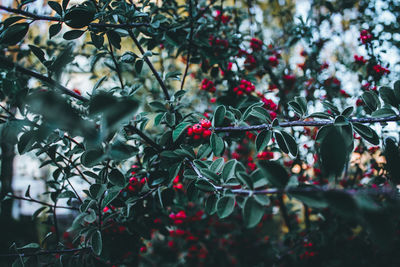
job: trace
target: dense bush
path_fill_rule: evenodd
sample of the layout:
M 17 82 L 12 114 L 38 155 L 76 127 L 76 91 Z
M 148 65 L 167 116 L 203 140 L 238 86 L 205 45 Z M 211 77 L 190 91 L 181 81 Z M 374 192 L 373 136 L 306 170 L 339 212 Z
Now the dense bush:
M 297 18 L 296 9 L 306 6 L 290 1 L 210 1 L 198 0 L 134 1 L 95 0 L 74 4 L 68 0 L 47 2 L 51 14 L 32 8 L 35 0 L 19 0 L 16 7 L 0 6 L 3 13 L 0 32 L 0 72 L 2 176 L 3 213 L 14 198 L 43 204 L 33 216 L 45 218 L 48 233 L 37 242 L 22 246 L 14 243 L 2 258 L 16 266 L 361 266 L 400 266 L 400 258 L 396 250 L 400 244 L 398 184 L 400 180 L 400 160 L 397 125 L 400 100 L 400 82 L 394 82 L 398 73 L 393 58 L 398 58 L 400 5 L 397 1 L 309 1 L 309 13 Z M 30 194 L 28 185 L 24 196 L 14 196 L 8 182 L 6 152 L 33 155 L 52 171 L 45 179 L 48 199 L 37 199 Z M 93 88 L 70 88 L 64 86 L 71 77 L 89 72 Z M 69 209 L 76 217 L 65 233 L 56 218 L 59 209 Z M 70 179 L 80 179 L 86 188 L 83 193 L 77 192 Z M 67 207 L 58 203 L 67 198 Z M 39 32 L 45 26 L 48 32 Z

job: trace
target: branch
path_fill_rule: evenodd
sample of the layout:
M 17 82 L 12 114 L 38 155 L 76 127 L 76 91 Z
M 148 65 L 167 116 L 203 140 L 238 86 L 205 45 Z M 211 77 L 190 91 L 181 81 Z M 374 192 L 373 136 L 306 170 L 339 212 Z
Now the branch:
M 55 206 L 45 202 L 30 198 L 21 197 L 14 195 L 9 195 L 9 194 L 5 196 L 12 198 L 22 200 L 33 202 L 49 207 L 54 208 Z M 78 210 L 80 209 L 72 207 L 66 206 L 56 206 L 56 208 L 68 209 L 73 210 Z
M 63 86 L 54 80 L 41 74 L 35 72 L 18 65 L 12 62 L 5 58 L 0 56 L 0 64 L 4 64 L 5 67 L 13 68 L 17 71 L 23 74 L 30 76 L 58 89 L 63 93 L 65 94 L 73 97 L 84 102 L 90 101 L 88 99 L 74 92 Z
M 136 127 L 132 125 L 129 125 L 125 127 L 125 129 L 134 133 L 135 134 L 139 135 L 142 139 L 159 152 L 161 152 L 163 149 L 163 147 L 158 144 L 146 135 L 140 130 Z
M 361 193 L 365 193 L 371 195 L 378 195 L 383 194 L 394 198 L 399 196 L 397 190 L 391 188 L 367 189 L 335 189 L 326 187 L 318 186 L 299 187 L 291 186 L 293 187 L 279 188 L 255 189 L 254 190 L 246 189 L 232 189 L 228 186 L 224 185 L 220 186 L 214 184 L 214 182 L 202 175 L 199 169 L 195 166 L 193 162 L 188 159 L 184 159 L 192 168 L 195 171 L 199 178 L 210 182 L 216 191 L 220 191 L 229 190 L 233 193 L 239 195 L 277 195 L 290 193 L 319 192 L 336 192 L 345 193 L 351 195 L 355 195 Z
M 130 30 L 128 31 L 131 38 L 134 42 L 135 44 L 138 48 L 143 57 L 144 60 L 147 64 L 160 85 L 164 93 L 166 99 L 169 100 L 170 100 L 170 96 L 167 88 L 164 82 L 157 71 L 154 66 L 148 58 L 147 56 L 143 56 L 145 53 L 144 49 L 143 48 L 137 39 L 132 31 L 133 30 Z
M 92 249 L 91 247 L 87 247 L 85 248 L 74 249 L 58 250 L 54 250 L 40 251 L 32 253 L 23 253 L 5 254 L 0 254 L 0 257 L 26 257 L 43 255 L 58 254 L 65 254 L 78 252 L 83 251 L 88 251 Z
M 272 124 L 262 124 L 260 125 L 246 126 L 242 127 L 238 126 L 216 127 L 214 129 L 215 132 L 235 132 L 254 131 L 267 129 L 268 130 L 272 130 Z M 321 121 L 323 120 L 315 121 L 311 121 L 297 120 L 299 121 L 283 122 L 279 123 L 279 127 L 294 127 L 298 126 L 319 127 L 334 124 L 334 121 Z M 376 118 L 367 118 L 369 117 L 361 118 L 349 119 L 348 122 L 354 122 L 366 124 L 371 123 L 376 123 L 396 121 L 400 121 L 400 115 L 394 115 L 392 116 Z
M 8 12 L 16 14 L 25 16 L 34 20 L 43 20 L 47 21 L 64 22 L 62 18 L 60 17 L 59 17 L 40 15 L 22 10 L 8 7 L 0 5 L 0 10 L 4 10 Z M 119 24 L 97 23 L 91 23 L 88 25 L 92 27 L 103 28 L 119 28 L 128 29 L 140 27 L 144 26 L 148 27 L 151 25 L 147 23 L 131 23 Z
M 189 7 L 190 25 L 190 31 L 188 45 L 187 60 L 185 69 L 181 84 L 181 90 L 183 90 L 185 82 L 186 77 L 188 73 L 190 62 L 192 46 L 192 42 L 194 29 L 192 11 L 192 0 L 188 0 L 189 2 Z

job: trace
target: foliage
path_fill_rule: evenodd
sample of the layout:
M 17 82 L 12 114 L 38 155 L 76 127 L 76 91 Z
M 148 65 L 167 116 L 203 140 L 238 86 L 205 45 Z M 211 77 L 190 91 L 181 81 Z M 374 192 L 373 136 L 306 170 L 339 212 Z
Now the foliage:
M 18 1 L 18 8 L 0 6 L 10 16 L 2 18 L 0 32 L 0 97 L 3 102 L 0 127 L 1 141 L 14 144 L 19 154 L 30 153 L 41 160 L 41 167 L 49 167 L 52 173 L 46 179 L 48 202 L 31 198 L 28 188 L 24 197 L 7 192 L 4 202 L 14 198 L 41 203 L 43 207 L 33 215 L 47 218 L 46 224 L 53 226 L 39 242 L 21 246 L 11 245 L 13 266 L 32 266 L 43 264 L 54 266 L 229 266 L 377 266 L 399 266 L 400 260 L 395 250 L 399 244 L 399 146 L 389 124 L 400 120 L 400 80 L 391 85 L 393 70 L 384 60 L 385 49 L 398 50 L 398 22 L 383 22 L 375 19 L 383 10 L 399 18 L 400 6 L 396 1 L 382 1 L 382 10 L 376 10 L 374 1 L 310 1 L 310 11 L 307 18 L 294 16 L 294 4 L 290 1 L 269 1 L 265 3 L 192 0 L 183 1 L 131 1 L 95 0 L 73 5 L 68 0 L 47 2 L 53 14 L 32 13 L 29 8 L 35 1 Z M 68 88 L 61 84 L 75 72 L 90 72 L 93 88 Z M 337 39 L 352 31 L 348 24 L 356 28 L 359 48 L 365 55 L 346 56 L 353 52 L 350 47 L 339 45 Z M 58 225 L 56 211 L 63 208 L 73 211 L 74 219 L 63 236 Z M 35 34 L 36 24 L 42 21 L 50 22 L 47 34 Z M 87 186 L 80 195 L 69 180 L 79 178 Z M 339 74 L 342 69 L 358 79 L 360 84 Z M 339 32 L 334 27 L 334 17 L 341 19 L 343 27 Z M 356 14 L 357 20 L 345 20 L 345 12 Z M 323 60 L 327 51 L 334 60 L 329 64 Z M 262 12 L 265 20 L 259 21 L 253 11 Z M 67 199 L 68 206 L 58 206 L 60 199 Z M 263 28 L 272 30 L 268 39 Z M 333 33 L 328 38 L 324 32 L 327 28 Z M 304 61 L 296 67 L 292 59 Z

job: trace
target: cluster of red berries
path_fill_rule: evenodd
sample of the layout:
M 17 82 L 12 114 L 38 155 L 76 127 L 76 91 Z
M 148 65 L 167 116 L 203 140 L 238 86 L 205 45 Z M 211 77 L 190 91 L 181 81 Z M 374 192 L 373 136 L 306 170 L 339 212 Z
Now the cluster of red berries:
M 377 87 L 376 86 L 372 86 L 371 84 L 367 82 L 368 83 L 366 83 L 362 85 L 362 89 L 366 91 L 377 91 Z
M 302 254 L 299 255 L 299 258 L 302 259 L 308 259 L 312 257 L 316 256 L 317 252 L 313 251 L 308 251 L 308 250 L 306 251 Z M 313 246 L 314 245 L 310 242 L 305 242 L 303 245 L 303 247 L 307 249 L 311 249 Z
M 327 86 L 329 86 L 334 85 L 339 86 L 341 85 L 341 81 L 335 77 L 331 77 L 327 78 L 324 82 L 324 85 Z
M 263 42 L 260 40 L 256 38 L 252 38 L 250 42 L 250 46 L 253 51 L 258 51 L 262 50 L 262 48 Z
M 368 33 L 370 32 L 366 30 L 362 30 L 360 33 L 360 39 L 363 45 L 364 44 L 371 42 L 373 38 L 372 34 Z
M 209 38 L 209 42 L 210 46 L 215 47 L 213 48 L 227 49 L 229 46 L 229 42 L 227 40 L 216 38 L 215 39 L 213 35 L 212 34 Z
M 180 181 L 180 175 L 178 175 L 174 178 L 173 183 L 173 188 L 177 190 L 183 189 L 183 185 Z
M 138 193 L 146 183 L 148 179 L 147 178 L 143 178 L 141 179 L 134 176 L 129 179 L 129 183 L 125 189 L 123 190 L 133 193 Z M 132 165 L 132 169 L 138 168 L 138 166 L 134 165 Z M 135 175 L 136 173 L 137 172 L 133 171 L 132 170 L 131 175 Z
M 354 59 L 357 64 L 363 65 L 368 61 L 362 56 L 354 55 Z
M 248 53 L 244 62 L 244 65 L 246 69 L 252 71 L 250 70 L 254 70 L 257 66 L 257 62 L 253 55 L 249 54 Z
M 385 74 L 389 74 L 390 72 L 390 70 L 378 64 L 379 65 L 375 65 L 372 67 L 374 71 L 376 74 L 381 76 Z
M 181 224 L 185 222 L 187 218 L 186 212 L 183 210 L 180 211 L 175 214 L 176 213 L 171 213 L 169 216 L 169 217 L 173 222 L 173 223 L 177 225 Z
M 342 89 L 339 91 L 340 95 L 341 95 L 346 98 L 350 97 L 350 95 L 344 90 Z
M 239 96 L 240 96 L 244 94 L 250 94 L 255 91 L 255 86 L 250 82 L 246 80 L 242 79 L 240 82 L 239 86 L 236 87 L 232 90 Z
M 200 122 L 188 128 L 187 135 L 191 137 L 195 140 L 200 140 L 201 138 L 206 139 L 210 137 L 212 132 L 208 129 L 211 127 L 211 123 L 210 121 L 206 119 L 202 119 Z
M 276 67 L 279 63 L 279 61 L 277 57 L 275 56 L 270 56 L 268 59 L 269 65 L 273 67 Z
M 205 79 L 202 80 L 200 88 L 201 88 L 201 90 L 207 91 L 211 93 L 214 93 L 216 90 L 215 86 L 213 82 L 205 78 Z
M 274 158 L 274 153 L 269 151 L 264 151 L 262 152 L 261 152 L 257 154 L 257 158 L 260 160 L 269 160 Z
M 230 21 L 231 17 L 226 15 L 222 15 L 221 11 L 219 10 L 217 10 L 216 13 L 215 20 L 220 21 L 224 24 L 226 24 Z
M 285 84 L 285 85 L 289 86 L 293 86 L 296 80 L 296 76 L 295 75 L 291 75 L 287 74 L 288 75 L 283 75 L 283 80 Z

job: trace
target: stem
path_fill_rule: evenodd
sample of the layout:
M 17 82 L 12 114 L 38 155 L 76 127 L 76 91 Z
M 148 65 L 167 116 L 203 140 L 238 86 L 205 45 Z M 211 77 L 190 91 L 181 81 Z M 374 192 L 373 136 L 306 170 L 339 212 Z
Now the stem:
M 4 5 L 0 5 L 0 10 L 4 10 L 8 12 L 25 16 L 34 20 L 43 20 L 48 21 L 63 22 L 63 20 L 61 17 L 57 17 L 42 15 L 40 15 L 22 10 L 3 6 Z M 89 25 L 88 26 L 100 28 L 117 28 L 130 29 L 144 26 L 148 27 L 151 25 L 147 23 L 129 23 L 119 24 L 97 23 L 89 23 Z
M 63 86 L 54 80 L 41 74 L 37 73 L 25 68 L 18 65 L 12 62 L 5 58 L 0 56 L 0 64 L 4 64 L 6 66 L 10 68 L 15 68 L 15 70 L 23 74 L 30 76 L 39 80 L 49 85 L 58 89 L 63 93 L 73 97 L 84 102 L 90 101 L 88 99 L 74 92 Z
M 192 8 L 192 0 L 188 0 L 189 2 L 189 7 L 190 25 L 190 29 L 188 45 L 187 60 L 185 69 L 181 84 L 181 90 L 183 90 L 185 82 L 186 77 L 188 73 L 190 62 L 192 46 L 192 42 L 194 29 L 193 23 Z
M 90 246 L 85 248 L 74 249 L 58 250 L 54 250 L 40 251 L 33 253 L 23 253 L 5 254 L 0 254 L 0 257 L 26 257 L 43 255 L 58 254 L 65 254 L 78 252 L 82 251 L 91 250 Z
M 214 130 L 216 132 L 235 132 L 252 131 L 265 130 L 263 129 L 272 130 L 272 124 L 260 124 L 262 125 L 257 125 L 241 127 L 234 126 L 220 127 L 215 127 Z M 299 120 L 297 121 L 283 122 L 279 123 L 279 127 L 294 127 L 298 126 L 319 127 L 334 124 L 334 121 L 328 121 L 330 120 L 324 121 L 320 120 L 314 121 L 309 121 Z M 395 121 L 400 121 L 400 115 L 393 115 L 393 116 L 374 118 L 369 118 L 367 117 L 363 118 L 349 119 L 348 122 L 355 122 L 367 124 L 370 123 L 386 122 Z
M 124 85 L 120 68 L 119 67 L 118 63 L 114 55 L 113 48 L 111 43 L 109 39 L 108 40 L 110 50 L 110 54 L 113 62 L 115 66 L 118 77 L 121 87 L 121 89 L 124 89 Z
M 77 208 L 66 206 L 55 206 L 45 202 L 30 198 L 21 197 L 14 195 L 7 194 L 6 196 L 9 197 L 16 199 L 28 201 L 37 203 L 45 206 L 54 208 L 55 207 L 65 209 L 76 210 L 80 210 Z
M 163 151 L 163 147 L 158 144 L 146 135 L 140 130 L 134 126 L 133 125 L 129 125 L 125 127 L 126 130 L 131 131 L 135 134 L 139 135 L 142 139 L 159 152 Z
M 164 82 L 157 71 L 154 66 L 148 58 L 147 56 L 143 56 L 145 53 L 144 49 L 143 48 L 135 36 L 132 30 L 129 30 L 128 32 L 131 38 L 132 39 L 142 55 L 144 60 L 151 70 L 153 74 L 157 80 L 163 91 L 165 96 L 166 100 L 170 100 L 170 96 L 167 88 Z

